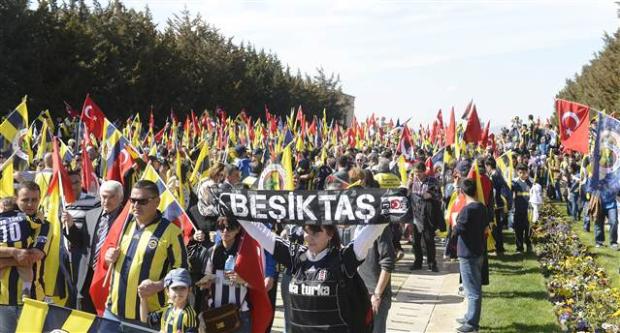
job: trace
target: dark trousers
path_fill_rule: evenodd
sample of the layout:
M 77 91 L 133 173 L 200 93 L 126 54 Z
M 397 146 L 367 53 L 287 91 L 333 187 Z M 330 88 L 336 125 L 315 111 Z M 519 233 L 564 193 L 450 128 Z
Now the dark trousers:
M 530 227 L 528 219 L 527 214 L 525 216 L 521 216 L 515 215 L 514 227 L 513 228 L 515 232 L 516 243 L 516 247 L 517 251 L 524 251 L 524 243 L 529 250 L 531 248 L 530 233 Z
M 414 240 L 413 245 L 413 250 L 415 257 L 414 265 L 421 265 L 423 256 L 422 247 L 422 243 L 423 241 L 427 256 L 427 265 L 435 264 L 435 249 L 434 232 L 430 226 L 426 226 L 422 232 L 418 231 L 418 229 L 414 224 L 413 231 Z
M 496 251 L 502 252 L 504 251 L 503 232 L 502 234 L 503 227 L 506 223 L 506 215 L 503 210 L 503 208 L 496 208 L 495 211 L 495 218 L 496 224 L 492 231 L 493 239 L 494 237 L 496 247 Z
M 268 328 L 267 327 L 266 333 L 267 333 L 271 332 L 271 328 L 274 320 L 276 307 L 276 300 L 278 283 L 279 275 L 276 275 L 274 279 L 272 288 L 268 291 L 268 295 L 272 306 L 272 318 Z
M 402 229 L 400 223 L 391 223 L 390 225 L 391 231 L 392 229 L 393 241 L 394 249 L 397 251 L 402 251 L 403 249 L 401 243 L 400 245 L 400 241 L 402 237 Z
M 77 306 L 79 310 L 91 313 L 96 313 L 96 310 L 93 304 L 89 291 L 92 280 L 94 273 L 93 269 L 89 266 L 82 290 L 80 291 L 81 296 L 78 296 L 78 302 Z

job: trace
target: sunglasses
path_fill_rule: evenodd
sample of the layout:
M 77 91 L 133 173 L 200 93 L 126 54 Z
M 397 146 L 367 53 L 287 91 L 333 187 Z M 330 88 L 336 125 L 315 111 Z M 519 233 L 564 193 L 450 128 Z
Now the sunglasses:
M 144 205 L 148 204 L 150 201 L 154 199 L 154 197 L 150 197 L 152 198 L 131 198 L 128 200 L 132 203 L 130 204 Z
M 217 226 L 217 228 L 219 231 L 223 231 L 225 230 L 230 231 L 234 231 L 240 228 L 237 226 L 231 225 L 227 225 L 221 224 Z

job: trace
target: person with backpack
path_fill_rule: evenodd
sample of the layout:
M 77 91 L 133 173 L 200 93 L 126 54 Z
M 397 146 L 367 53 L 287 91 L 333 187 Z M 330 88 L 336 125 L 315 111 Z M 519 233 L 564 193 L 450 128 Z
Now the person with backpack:
M 372 309 L 368 295 L 368 291 L 357 270 L 366 257 L 375 240 L 381 235 L 387 224 L 378 224 L 366 225 L 359 230 L 352 242 L 342 248 L 336 226 L 332 225 L 304 225 L 304 234 L 305 246 L 292 244 L 275 235 L 263 224 L 255 222 L 239 221 L 247 233 L 256 240 L 268 252 L 272 254 L 277 261 L 291 270 L 292 278 L 288 286 L 291 311 L 291 333 L 325 332 L 342 333 L 372 333 Z

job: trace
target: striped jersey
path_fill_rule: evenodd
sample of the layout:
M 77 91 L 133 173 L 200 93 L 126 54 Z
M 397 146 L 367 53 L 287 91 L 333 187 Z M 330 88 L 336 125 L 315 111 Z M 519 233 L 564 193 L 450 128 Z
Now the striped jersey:
M 120 254 L 113 267 L 112 281 L 107 303 L 107 308 L 113 313 L 121 318 L 135 320 L 139 319 L 140 302 L 137 291 L 139 284 L 145 280 L 159 281 L 163 279 L 169 270 L 180 267 L 187 268 L 187 255 L 180 228 L 161 216 L 159 211 L 154 223 L 141 228 L 132 216 L 124 229 L 121 236 L 119 245 L 120 249 Z M 166 305 L 165 294 L 163 290 L 147 299 L 149 310 L 160 309 Z
M 49 224 L 36 218 L 32 218 L 20 211 L 13 211 L 0 213 L 0 247 L 9 247 L 23 249 L 36 248 L 46 253 L 48 249 L 48 242 Z M 22 304 L 21 295 L 23 287 L 23 282 L 20 278 L 16 266 L 2 269 L 0 275 L 0 305 L 15 305 Z M 34 288 L 38 288 L 36 283 L 41 281 L 36 274 Z M 33 265 L 33 270 L 39 272 L 38 266 L 40 263 Z
M 177 310 L 173 305 L 169 305 L 157 311 L 149 313 L 148 325 L 152 328 L 159 328 L 160 332 L 171 333 L 194 333 L 198 331 L 198 318 L 196 313 L 192 306 L 188 303 L 183 310 Z
M 215 275 L 215 279 L 211 287 L 209 303 L 209 308 L 217 308 L 227 304 L 236 304 L 241 312 L 248 311 L 249 307 L 248 303 L 246 299 L 248 291 L 247 287 L 231 282 L 226 278 L 224 269 L 226 260 L 230 254 L 236 257 L 240 242 L 236 240 L 232 247 L 227 250 L 221 241 L 217 242 L 209 251 L 208 261 L 205 265 L 205 274 L 211 274 Z

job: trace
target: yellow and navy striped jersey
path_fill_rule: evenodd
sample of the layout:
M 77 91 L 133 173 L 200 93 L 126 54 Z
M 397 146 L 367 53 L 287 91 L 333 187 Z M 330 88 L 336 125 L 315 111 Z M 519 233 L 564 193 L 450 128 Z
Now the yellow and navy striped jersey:
M 180 267 L 187 268 L 187 256 L 180 228 L 161 216 L 159 211 L 155 221 L 141 229 L 134 217 L 130 219 L 122 233 L 119 245 L 120 249 L 120 254 L 113 268 L 111 287 L 107 302 L 107 306 L 110 311 L 121 318 L 139 320 L 140 303 L 137 291 L 139 283 L 145 280 L 159 281 L 163 279 L 169 270 Z M 159 309 L 165 306 L 166 302 L 164 290 L 147 299 L 148 309 Z
M 160 332 L 169 333 L 194 333 L 198 331 L 198 320 L 197 315 L 192 306 L 188 303 L 182 310 L 175 309 L 173 305 L 170 305 L 157 311 L 150 313 L 148 323 L 151 328 L 159 328 Z
M 36 248 L 46 253 L 48 249 L 48 242 L 49 224 L 36 218 L 32 218 L 19 211 L 11 211 L 0 213 L 0 247 L 9 247 L 23 249 L 32 248 Z M 23 282 L 20 277 L 16 267 L 12 266 L 1 271 L 0 278 L 0 305 L 15 305 L 22 304 L 21 294 L 23 287 Z M 35 290 L 41 290 L 37 284 L 41 280 L 36 275 L 35 282 Z M 40 270 L 40 262 L 32 267 L 38 274 Z

